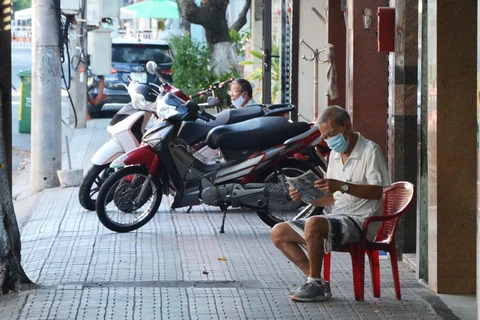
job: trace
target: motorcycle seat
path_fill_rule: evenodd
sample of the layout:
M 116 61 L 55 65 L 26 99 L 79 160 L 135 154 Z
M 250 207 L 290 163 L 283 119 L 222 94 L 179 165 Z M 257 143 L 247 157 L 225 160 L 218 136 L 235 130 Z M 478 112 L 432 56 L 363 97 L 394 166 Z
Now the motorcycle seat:
M 310 129 L 310 124 L 305 122 L 299 122 L 291 123 L 284 117 L 260 117 L 234 124 L 219 126 L 211 130 L 207 136 L 207 143 L 210 148 L 215 149 L 219 148 L 229 150 L 243 150 L 262 149 L 274 146 L 283 142 L 288 139 L 303 133 Z
M 195 121 L 184 121 L 181 126 L 178 133 L 178 138 L 184 140 L 188 145 L 192 145 L 201 141 L 204 141 L 209 131 L 213 128 L 220 125 L 231 124 L 241 122 L 250 119 L 263 116 L 265 113 L 261 106 L 253 106 L 248 108 L 232 109 L 228 109 L 216 114 L 216 120 L 212 120 L 208 122 L 198 119 Z

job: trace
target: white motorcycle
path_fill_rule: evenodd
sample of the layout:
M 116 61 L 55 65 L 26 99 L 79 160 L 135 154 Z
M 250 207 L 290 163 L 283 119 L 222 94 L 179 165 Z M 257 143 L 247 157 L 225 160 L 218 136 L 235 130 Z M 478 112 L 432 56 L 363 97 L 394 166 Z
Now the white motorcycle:
M 128 151 L 138 147 L 140 143 L 149 121 L 155 113 L 156 104 L 155 103 L 158 93 L 150 86 L 133 81 L 131 81 L 127 88 L 131 98 L 131 102 L 118 111 L 113 117 L 108 125 L 107 130 L 111 137 L 92 157 L 92 165 L 83 179 L 79 189 L 79 203 L 86 209 L 91 211 L 95 210 L 95 198 L 101 185 L 108 177 L 112 172 L 109 168 L 110 163 L 118 157 Z
M 161 96 L 169 92 L 173 93 L 183 101 L 191 99 L 181 91 L 170 84 L 159 76 L 160 85 L 150 83 L 149 85 L 141 84 L 136 81 L 130 81 L 127 89 L 131 98 L 131 102 L 118 111 L 113 117 L 108 125 L 107 130 L 112 138 L 100 148 L 94 155 L 91 160 L 93 164 L 87 172 L 83 179 L 79 189 L 79 201 L 83 208 L 91 211 L 95 210 L 96 196 L 103 182 L 112 174 L 113 170 L 109 169 L 109 165 L 118 157 L 129 151 L 138 147 L 146 130 L 147 125 L 149 121 L 155 114 L 157 95 Z M 185 135 L 197 143 L 201 140 L 196 139 L 198 134 L 193 132 L 202 128 L 202 124 L 185 129 Z M 221 102 L 217 99 L 213 97 L 209 97 L 207 103 L 203 104 L 204 106 L 215 107 Z M 200 92 L 201 94 L 205 94 L 218 88 L 220 88 L 231 82 L 230 80 Z M 239 121 L 245 119 L 227 118 L 219 124 L 235 120 Z M 199 134 L 207 135 L 201 129 Z M 206 153 L 211 152 L 207 148 Z

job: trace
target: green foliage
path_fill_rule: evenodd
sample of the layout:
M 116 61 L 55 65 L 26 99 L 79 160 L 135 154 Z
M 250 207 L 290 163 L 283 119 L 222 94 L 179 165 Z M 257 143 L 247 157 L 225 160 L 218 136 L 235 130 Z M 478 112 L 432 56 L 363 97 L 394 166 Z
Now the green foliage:
M 280 59 L 278 58 L 280 53 L 279 47 L 276 43 L 272 43 L 272 53 L 271 66 L 271 81 L 272 103 L 276 103 L 280 102 Z M 252 81 L 257 80 L 260 84 L 263 79 L 263 67 L 258 67 L 251 73 L 247 80 Z M 263 56 L 261 52 L 256 50 L 249 50 L 250 54 L 255 58 L 262 60 Z M 260 94 L 260 101 L 262 101 L 262 88 L 261 87 L 254 89 L 254 95 Z M 248 65 L 252 65 L 255 63 L 252 61 L 243 61 L 239 64 L 244 66 Z
M 230 39 L 236 54 L 238 58 L 243 58 L 245 54 L 244 46 L 246 41 L 247 41 L 251 38 L 251 34 L 250 31 L 241 31 L 239 32 L 235 30 L 231 29 L 229 35 L 230 35 Z
M 182 36 L 178 37 L 174 37 L 168 41 L 174 53 L 174 60 L 172 68 L 173 76 L 173 85 L 189 95 L 208 87 L 215 82 L 220 82 L 230 78 L 239 76 L 238 71 L 232 69 L 229 73 L 224 74 L 219 77 L 215 76 L 211 69 L 211 55 L 207 46 L 203 45 L 198 42 L 193 40 L 188 36 Z M 217 97 L 226 104 L 229 103 L 228 99 L 227 88 L 216 91 Z M 206 99 L 201 99 L 198 101 L 202 102 Z
M 25 9 L 30 8 L 32 4 L 30 3 L 33 1 L 29 0 L 12 0 L 13 8 L 14 11 L 17 11 Z
M 170 45 L 174 53 L 174 60 L 172 68 L 173 76 L 173 84 L 187 94 L 192 94 L 207 86 L 215 81 L 213 73 L 210 70 L 210 63 L 211 59 L 210 52 L 207 47 L 194 40 L 187 36 L 181 36 L 170 39 Z

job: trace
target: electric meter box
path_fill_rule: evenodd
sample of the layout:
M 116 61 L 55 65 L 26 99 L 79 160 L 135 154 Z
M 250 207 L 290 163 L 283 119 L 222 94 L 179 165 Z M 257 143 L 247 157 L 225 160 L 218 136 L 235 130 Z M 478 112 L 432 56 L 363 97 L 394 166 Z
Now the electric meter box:
M 120 14 L 120 0 L 101 0 L 101 17 L 104 18 L 118 18 Z
M 112 61 L 111 57 L 112 55 L 112 40 L 111 35 L 112 29 L 101 28 L 100 29 L 89 31 L 87 35 L 87 51 L 90 57 L 90 64 L 91 72 L 96 75 L 111 75 Z
M 80 9 L 80 0 L 61 0 L 60 6 L 61 8 L 62 13 L 63 13 L 66 15 L 76 15 L 79 13 Z
M 114 19 L 119 17 L 120 13 L 120 0 L 87 0 L 86 5 L 87 6 L 86 11 L 87 25 L 100 25 L 102 18 L 109 18 Z
M 101 20 L 101 1 L 99 0 L 87 0 L 86 3 L 86 15 L 87 25 L 92 25 L 96 26 L 100 24 Z

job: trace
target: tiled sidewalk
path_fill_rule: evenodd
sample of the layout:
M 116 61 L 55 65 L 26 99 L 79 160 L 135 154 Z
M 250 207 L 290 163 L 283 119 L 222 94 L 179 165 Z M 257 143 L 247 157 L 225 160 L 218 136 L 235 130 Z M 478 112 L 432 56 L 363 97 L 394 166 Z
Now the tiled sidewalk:
M 77 203 L 78 188 L 48 189 L 35 197 L 39 201 L 22 231 L 22 255 L 23 265 L 30 279 L 41 286 L 37 289 L 11 294 L 0 297 L 0 319 L 414 319 L 456 319 L 437 296 L 417 283 L 414 273 L 400 263 L 402 300 L 395 300 L 389 260 L 381 260 L 382 282 L 382 298 L 373 298 L 368 269 L 366 273 L 365 302 L 354 302 L 351 263 L 348 254 L 335 253 L 332 257 L 332 298 L 322 303 L 294 303 L 287 297 L 288 290 L 303 283 L 303 276 L 273 245 L 269 237 L 269 228 L 253 213 L 231 209 L 227 216 L 225 234 L 218 233 L 223 216 L 215 207 L 195 206 L 190 214 L 183 210 L 169 211 L 169 200 L 164 197 L 158 213 L 149 223 L 137 231 L 122 234 L 111 232 L 100 224 L 94 212 L 87 212 Z M 72 138 L 73 167 L 87 167 L 92 153 L 108 139 L 100 122 L 92 122 L 87 129 L 76 130 Z

